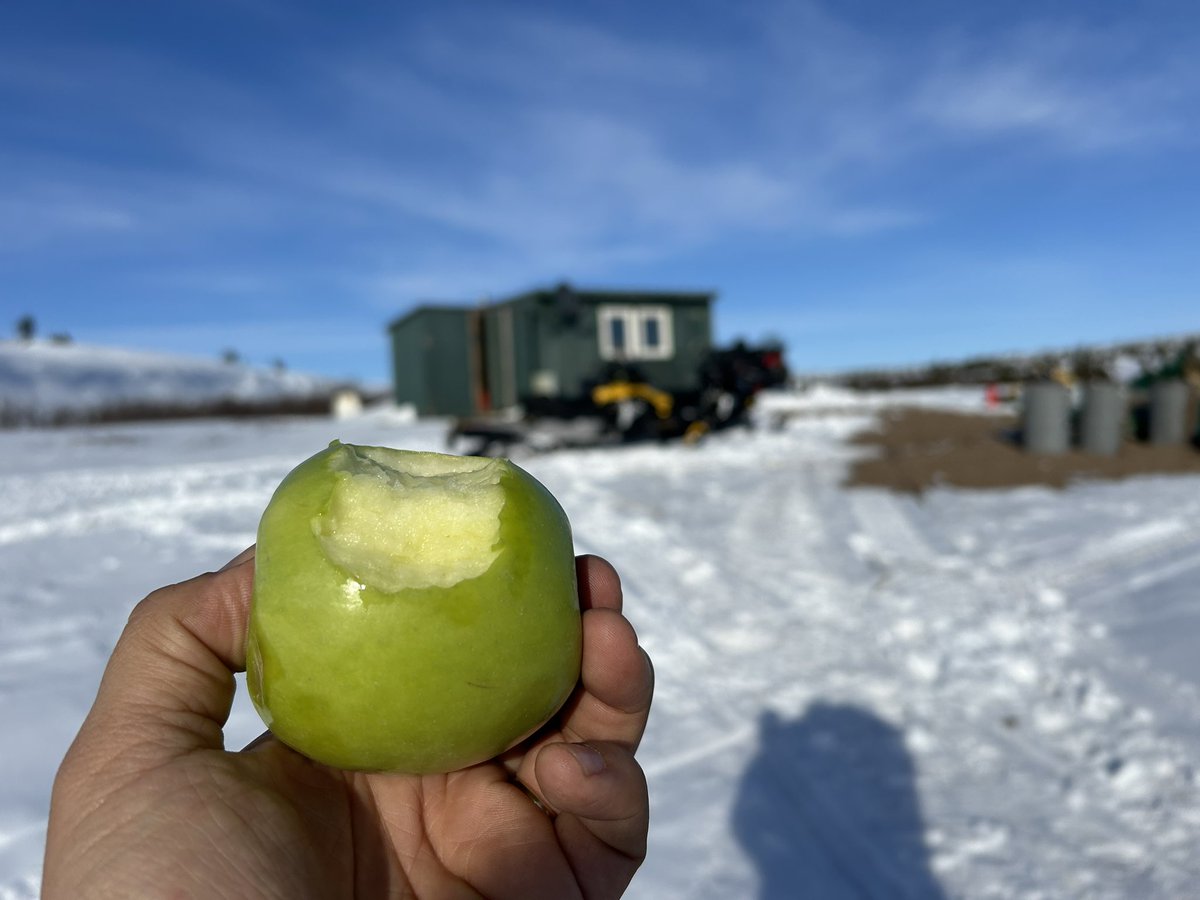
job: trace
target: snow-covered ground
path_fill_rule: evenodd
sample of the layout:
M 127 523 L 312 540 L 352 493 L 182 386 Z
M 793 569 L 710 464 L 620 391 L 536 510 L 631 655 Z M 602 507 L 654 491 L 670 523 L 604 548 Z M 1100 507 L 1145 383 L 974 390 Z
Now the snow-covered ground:
M 989 406 L 984 389 L 978 386 L 955 386 L 895 389 L 883 391 L 859 391 L 824 382 L 818 382 L 801 390 L 789 391 L 768 391 L 757 396 L 753 414 L 763 424 L 769 424 L 795 415 L 820 414 L 866 413 L 900 406 L 937 409 L 973 413 L 1004 413 L 1013 411 L 1011 407 L 1004 405 Z
M 623 573 L 628 613 L 657 666 L 657 695 L 642 757 L 653 793 L 650 854 L 629 895 L 642 900 L 755 898 L 1194 898 L 1200 879 L 1200 652 L 1200 478 L 1165 478 L 1000 492 L 932 491 L 923 499 L 840 486 L 854 450 L 843 443 L 884 401 L 811 396 L 772 399 L 766 407 L 812 412 L 783 418 L 781 428 L 719 433 L 701 444 L 566 451 L 519 460 L 554 491 L 573 520 L 578 550 L 606 555 Z M 49 786 L 58 761 L 91 701 L 102 666 L 132 604 L 154 587 L 220 565 L 252 541 L 259 513 L 283 473 L 332 439 L 440 450 L 444 426 L 378 413 L 351 420 L 216 421 L 0 432 L 0 717 L 7 729 L 0 757 L 0 898 L 29 898 L 36 894 Z M 242 695 L 229 724 L 229 746 L 245 744 L 262 728 Z M 957 409 L 979 403 L 977 392 L 942 397 Z
M 301 373 L 252 367 L 233 361 L 212 360 L 98 346 L 9 340 L 0 342 L 0 420 L 45 423 L 64 419 L 77 420 L 116 410 L 201 407 L 220 402 L 261 403 L 329 396 L 335 386 L 330 380 Z

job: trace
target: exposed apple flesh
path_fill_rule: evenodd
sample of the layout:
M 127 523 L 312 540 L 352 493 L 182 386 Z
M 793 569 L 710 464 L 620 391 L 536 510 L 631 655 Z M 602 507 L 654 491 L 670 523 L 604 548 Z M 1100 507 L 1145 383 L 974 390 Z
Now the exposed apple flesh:
M 274 493 L 259 526 L 254 590 L 247 650 L 248 682 L 253 703 L 278 739 L 313 759 L 339 768 L 423 773 L 449 771 L 492 758 L 538 728 L 560 707 L 575 685 L 579 673 L 580 625 L 570 527 L 562 508 L 541 484 L 509 461 L 335 444 L 293 469 Z

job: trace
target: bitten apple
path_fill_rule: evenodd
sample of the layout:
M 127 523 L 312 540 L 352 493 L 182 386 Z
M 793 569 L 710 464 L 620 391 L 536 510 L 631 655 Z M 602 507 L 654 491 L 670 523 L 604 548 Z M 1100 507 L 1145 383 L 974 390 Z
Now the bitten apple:
M 548 721 L 570 694 L 579 676 L 581 635 L 571 531 L 565 512 L 546 488 L 510 461 L 335 443 L 293 469 L 278 487 L 259 524 L 247 657 L 249 693 L 263 720 L 280 740 L 316 761 L 344 769 L 427 773 L 452 771 L 498 755 Z

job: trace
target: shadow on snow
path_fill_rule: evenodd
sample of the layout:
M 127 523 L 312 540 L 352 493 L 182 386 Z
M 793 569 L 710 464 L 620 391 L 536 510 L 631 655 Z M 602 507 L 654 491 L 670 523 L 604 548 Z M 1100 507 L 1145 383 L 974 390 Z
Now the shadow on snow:
M 762 900 L 894 898 L 898 900 L 944 900 L 945 894 L 930 870 L 924 840 L 924 828 L 914 783 L 914 768 L 898 731 L 872 714 L 854 706 L 819 704 L 812 705 L 801 719 L 789 722 L 769 711 L 760 718 L 759 749 L 742 780 L 733 815 L 735 834 L 759 870 Z

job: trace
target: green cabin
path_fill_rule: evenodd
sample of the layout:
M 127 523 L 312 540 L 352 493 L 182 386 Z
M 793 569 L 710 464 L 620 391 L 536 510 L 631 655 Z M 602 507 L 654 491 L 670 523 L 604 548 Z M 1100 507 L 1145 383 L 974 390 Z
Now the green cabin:
M 420 305 L 390 324 L 396 403 L 412 404 L 420 415 L 466 416 L 518 407 L 533 398 L 573 400 L 581 397 L 599 380 L 608 364 L 627 363 L 636 366 L 655 387 L 677 392 L 698 388 L 700 366 L 711 348 L 711 309 L 714 293 L 580 290 L 566 284 L 472 307 Z

